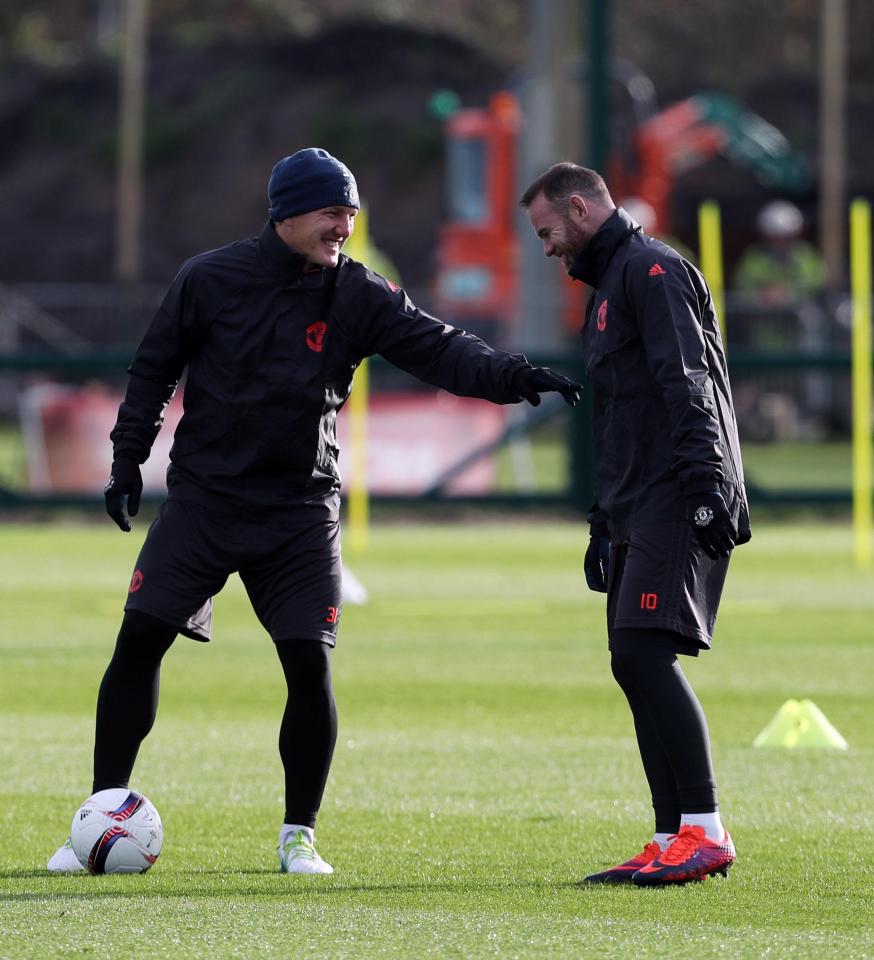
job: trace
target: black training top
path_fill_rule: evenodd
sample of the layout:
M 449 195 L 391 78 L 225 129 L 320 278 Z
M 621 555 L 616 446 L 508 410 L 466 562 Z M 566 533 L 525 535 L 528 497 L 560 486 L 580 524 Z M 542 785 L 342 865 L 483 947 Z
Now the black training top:
M 571 265 L 570 275 L 594 287 L 581 334 L 588 375 L 594 394 L 594 429 L 597 502 L 589 518 L 595 522 L 606 521 L 613 537 L 623 539 L 635 524 L 685 517 L 685 495 L 720 488 L 739 528 L 739 543 L 750 539 L 749 520 L 738 435 L 721 336 L 710 293 L 700 272 L 670 247 L 650 237 L 621 208 L 614 211 Z
M 304 259 L 287 248 L 268 221 L 261 235 L 195 256 L 183 265 L 139 346 L 129 370 L 130 379 L 112 436 L 115 457 L 145 462 L 162 422 L 163 411 L 187 367 L 183 416 L 175 433 L 168 478 L 172 494 L 182 488 L 203 498 L 246 505 L 308 507 L 335 512 L 339 482 L 335 417 L 350 393 L 354 370 L 362 359 L 376 353 L 425 382 L 462 396 L 480 397 L 497 403 L 518 403 L 522 397 L 511 387 L 514 373 L 529 364 L 522 355 L 498 352 L 476 337 L 445 324 L 414 306 L 404 291 L 343 254 L 336 268 L 303 273 Z

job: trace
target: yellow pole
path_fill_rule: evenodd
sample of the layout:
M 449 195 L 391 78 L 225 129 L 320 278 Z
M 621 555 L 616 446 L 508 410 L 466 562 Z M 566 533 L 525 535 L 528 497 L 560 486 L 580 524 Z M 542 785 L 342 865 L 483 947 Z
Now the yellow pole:
M 349 400 L 350 434 L 350 456 L 352 475 L 348 499 L 348 523 L 350 537 L 349 541 L 351 552 L 362 553 L 367 545 L 369 525 L 369 497 L 367 477 L 367 414 L 369 394 L 369 375 L 368 362 L 365 358 L 358 367 L 355 374 L 354 387 Z
M 856 565 L 862 568 L 870 567 L 872 556 L 872 283 L 871 210 L 868 201 L 857 197 L 851 204 L 850 223 L 852 318 L 853 485 L 853 522 Z
M 726 338 L 724 307 L 724 286 L 720 207 L 715 201 L 707 200 L 700 205 L 698 222 L 699 230 L 699 245 L 701 269 L 709 286 L 724 343 Z
M 369 529 L 369 495 L 367 477 L 367 417 L 369 398 L 369 375 L 368 362 L 365 358 L 356 370 L 353 387 L 348 403 L 349 411 L 349 446 L 351 477 L 347 501 L 348 507 L 348 541 L 351 553 L 361 553 L 366 549 Z M 344 246 L 344 253 L 360 262 L 367 262 L 370 245 L 366 207 L 363 203 L 356 218 L 353 232 Z

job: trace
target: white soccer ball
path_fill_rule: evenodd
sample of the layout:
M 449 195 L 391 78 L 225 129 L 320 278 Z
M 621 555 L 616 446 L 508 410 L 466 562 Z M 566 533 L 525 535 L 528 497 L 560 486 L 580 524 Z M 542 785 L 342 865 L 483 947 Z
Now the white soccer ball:
M 144 796 L 125 788 L 115 788 L 97 792 L 88 798 L 77 810 L 72 822 L 70 835 L 73 850 L 82 865 L 92 874 L 143 873 L 155 863 L 163 845 L 163 826 L 160 816 L 152 803 Z

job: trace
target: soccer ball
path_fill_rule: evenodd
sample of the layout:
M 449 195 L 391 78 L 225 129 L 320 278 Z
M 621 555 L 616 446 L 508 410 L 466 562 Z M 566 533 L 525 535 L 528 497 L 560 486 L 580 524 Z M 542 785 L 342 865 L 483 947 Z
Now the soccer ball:
M 97 792 L 88 798 L 79 808 L 73 818 L 70 837 L 73 850 L 82 865 L 92 874 L 143 873 L 155 863 L 163 845 L 163 825 L 157 810 L 145 796 L 124 788 L 115 788 Z

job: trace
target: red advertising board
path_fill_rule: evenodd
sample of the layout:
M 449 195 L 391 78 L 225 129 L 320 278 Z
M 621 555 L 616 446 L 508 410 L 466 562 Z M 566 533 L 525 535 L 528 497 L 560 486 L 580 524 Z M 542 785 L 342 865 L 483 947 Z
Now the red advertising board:
M 429 487 L 444 472 L 476 450 L 498 438 L 505 426 L 506 409 L 483 401 L 456 397 L 441 391 L 373 394 L 368 405 L 366 452 L 367 487 L 374 493 L 416 495 Z M 29 388 L 21 394 L 20 410 L 26 449 L 29 490 L 42 493 L 93 493 L 101 491 L 112 459 L 109 434 L 116 420 L 121 394 L 100 385 L 77 388 L 48 383 Z M 165 413 L 165 421 L 142 473 L 146 491 L 162 492 L 172 438 L 182 412 L 181 397 L 177 394 Z M 494 486 L 494 457 L 482 457 L 449 485 L 453 493 L 486 493 Z M 347 484 L 352 466 L 347 413 L 343 411 L 338 419 L 341 471 Z

